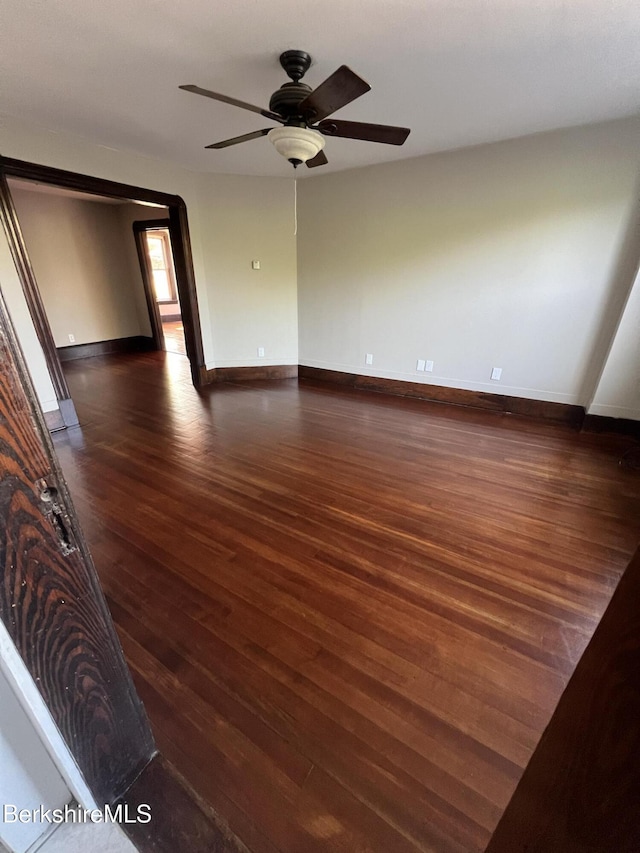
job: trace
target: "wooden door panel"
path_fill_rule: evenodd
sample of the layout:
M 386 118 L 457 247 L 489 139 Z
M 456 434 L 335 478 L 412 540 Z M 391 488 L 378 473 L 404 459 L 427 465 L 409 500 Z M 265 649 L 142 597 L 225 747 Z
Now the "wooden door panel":
M 122 795 L 156 750 L 145 712 L 133 686 L 106 604 L 35 398 L 33 389 L 2 300 L 0 300 L 0 507 L 5 529 L 0 541 L 1 580 L 0 587 L 0 616 L 23 658 L 97 802 L 113 802 Z

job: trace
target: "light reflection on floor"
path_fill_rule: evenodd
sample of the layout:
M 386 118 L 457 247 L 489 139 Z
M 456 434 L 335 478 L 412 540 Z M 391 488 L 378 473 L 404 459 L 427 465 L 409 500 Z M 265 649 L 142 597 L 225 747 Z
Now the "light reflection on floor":
M 183 324 L 181 320 L 177 321 L 163 322 L 162 325 L 166 351 L 183 355 L 186 355 L 186 351 Z

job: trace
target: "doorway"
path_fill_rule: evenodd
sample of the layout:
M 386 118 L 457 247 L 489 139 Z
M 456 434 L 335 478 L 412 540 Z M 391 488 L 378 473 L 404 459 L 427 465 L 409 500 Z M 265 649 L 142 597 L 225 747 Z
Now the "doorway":
M 180 297 L 177 286 L 169 220 L 148 220 L 133 223 L 133 228 L 141 271 L 149 304 L 154 334 L 159 347 L 168 352 L 186 355 L 186 345 Z
M 7 179 L 11 177 L 86 193 L 166 207 L 168 211 L 168 228 L 171 240 L 176 289 L 184 333 L 186 355 L 189 361 L 192 382 L 197 388 L 209 381 L 204 359 L 186 206 L 183 200 L 178 196 L 0 156 L 0 215 L 38 339 L 41 345 L 58 403 L 62 426 L 71 426 L 78 422 L 52 333 L 23 237 Z M 160 334 L 163 326 L 159 320 L 158 324 Z

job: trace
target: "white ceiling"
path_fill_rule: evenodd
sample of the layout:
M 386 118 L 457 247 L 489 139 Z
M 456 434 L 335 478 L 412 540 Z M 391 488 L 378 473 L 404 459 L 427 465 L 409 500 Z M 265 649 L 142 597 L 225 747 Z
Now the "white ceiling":
M 413 132 L 403 147 L 328 138 L 329 166 L 305 171 L 307 176 L 564 127 L 640 113 L 640 3 L 636 0 L 325 0 L 313 3 L 288 0 L 110 0 L 98 3 L 85 0 L 0 0 L 2 43 L 0 47 L 0 110 L 51 129 L 76 134 L 98 143 L 169 160 L 194 170 L 279 176 L 291 174 L 291 169 L 264 137 L 224 151 L 203 151 L 205 144 L 272 125 L 268 118 L 177 90 L 178 84 L 193 83 L 266 107 L 272 91 L 287 80 L 276 59 L 282 50 L 295 47 L 310 52 L 315 61 L 304 81 L 315 87 L 343 62 L 370 82 L 373 90 L 335 115 L 344 118 L 410 126 Z

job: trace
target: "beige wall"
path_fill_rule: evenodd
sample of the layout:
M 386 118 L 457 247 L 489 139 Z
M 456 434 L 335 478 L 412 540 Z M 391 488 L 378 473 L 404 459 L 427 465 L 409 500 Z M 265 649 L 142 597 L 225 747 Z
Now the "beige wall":
M 564 131 L 305 180 L 299 184 L 298 292 L 301 364 L 568 403 L 586 404 L 591 398 L 630 283 L 619 272 L 628 224 L 635 210 L 640 120 L 625 121 Z M 416 359 L 434 360 L 434 374 L 416 373 Z M 489 380 L 493 366 L 502 367 L 502 381 Z M 373 367 L 365 366 L 365 353 L 374 354 Z
M 206 279 L 209 283 L 209 323 L 216 350 L 215 364 L 220 367 L 268 364 L 298 364 L 296 239 L 294 232 L 294 180 L 216 175 L 202 176 L 200 194 L 200 214 L 207 227 L 208 239 L 203 242 L 203 256 Z M 260 270 L 252 270 L 252 260 L 260 260 Z M 264 347 L 265 357 L 257 358 L 258 347 Z
M 622 317 L 592 403 L 589 409 L 589 413 L 602 416 L 640 420 L 640 273 L 637 277 Z
M 11 182 L 11 190 L 24 237 L 56 346 L 70 346 L 69 334 L 74 335 L 76 344 L 90 343 L 150 333 L 148 318 L 141 313 L 144 297 L 142 280 L 135 256 L 135 245 L 131 229 L 121 215 L 120 206 L 21 189 L 20 182 Z

